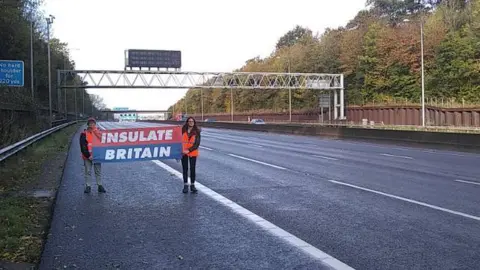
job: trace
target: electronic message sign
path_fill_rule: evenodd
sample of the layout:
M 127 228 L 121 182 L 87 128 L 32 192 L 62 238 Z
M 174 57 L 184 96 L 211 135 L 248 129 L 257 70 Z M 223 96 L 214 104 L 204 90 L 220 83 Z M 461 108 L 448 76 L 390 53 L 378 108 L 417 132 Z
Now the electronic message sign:
M 181 68 L 181 51 L 163 50 L 148 50 L 134 49 L 130 49 L 125 51 L 126 55 L 126 61 L 125 66 L 131 68 L 177 68 L 177 69 Z

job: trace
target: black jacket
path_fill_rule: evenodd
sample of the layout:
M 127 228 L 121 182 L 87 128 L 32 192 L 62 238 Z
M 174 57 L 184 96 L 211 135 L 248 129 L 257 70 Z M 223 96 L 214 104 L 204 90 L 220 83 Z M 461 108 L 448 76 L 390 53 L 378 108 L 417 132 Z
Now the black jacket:
M 90 152 L 88 150 L 88 143 L 86 135 L 86 130 L 85 130 L 81 133 L 79 143 L 80 141 L 80 146 L 81 152 L 86 159 L 90 158 Z

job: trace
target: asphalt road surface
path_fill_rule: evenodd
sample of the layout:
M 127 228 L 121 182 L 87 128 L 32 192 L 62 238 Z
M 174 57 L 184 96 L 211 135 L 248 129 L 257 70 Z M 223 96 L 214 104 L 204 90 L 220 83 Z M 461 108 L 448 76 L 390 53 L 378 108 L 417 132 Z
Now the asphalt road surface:
M 107 194 L 98 194 L 95 187 L 90 195 L 83 194 L 83 170 L 78 143 L 78 133 L 71 147 L 64 177 L 58 196 L 50 234 L 39 269 L 307 269 L 440 269 L 480 269 L 480 155 L 475 154 L 296 136 L 204 128 L 197 170 L 198 194 L 182 194 L 181 164 L 173 160 L 163 161 L 104 164 L 103 171 Z M 152 123 L 105 123 L 98 123 L 102 128 L 141 127 L 156 125 Z

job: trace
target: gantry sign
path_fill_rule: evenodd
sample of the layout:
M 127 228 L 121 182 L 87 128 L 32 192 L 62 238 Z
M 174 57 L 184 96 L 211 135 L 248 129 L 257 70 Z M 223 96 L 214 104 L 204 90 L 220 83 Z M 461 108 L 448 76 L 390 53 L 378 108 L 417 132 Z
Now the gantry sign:
M 344 89 L 343 74 L 290 73 L 237 72 L 197 72 L 145 70 L 58 70 L 58 78 L 60 78 L 57 85 L 60 88 L 164 88 L 171 89 L 186 88 L 209 89 L 238 89 L 267 90 L 271 89 L 280 90 L 308 89 L 313 90 L 331 90 L 334 94 L 334 119 L 344 119 Z

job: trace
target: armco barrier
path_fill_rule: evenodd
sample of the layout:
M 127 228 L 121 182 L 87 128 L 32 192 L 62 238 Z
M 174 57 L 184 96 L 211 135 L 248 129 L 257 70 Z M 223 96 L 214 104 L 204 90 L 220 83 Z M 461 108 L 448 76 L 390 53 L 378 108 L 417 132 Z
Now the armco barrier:
M 313 125 L 291 124 L 270 124 L 260 125 L 241 123 L 215 122 L 199 122 L 200 127 L 253 131 L 270 132 L 274 133 L 291 134 L 313 136 L 318 136 L 341 139 L 351 139 L 375 141 L 411 143 L 429 145 L 445 146 L 449 148 L 463 150 L 470 149 L 468 150 L 480 151 L 480 134 L 459 133 L 449 132 L 437 132 L 398 130 L 375 129 L 369 128 L 354 128 L 338 126 L 325 126 Z M 149 122 L 158 122 L 168 124 L 183 125 L 183 122 L 173 121 L 146 121 Z

